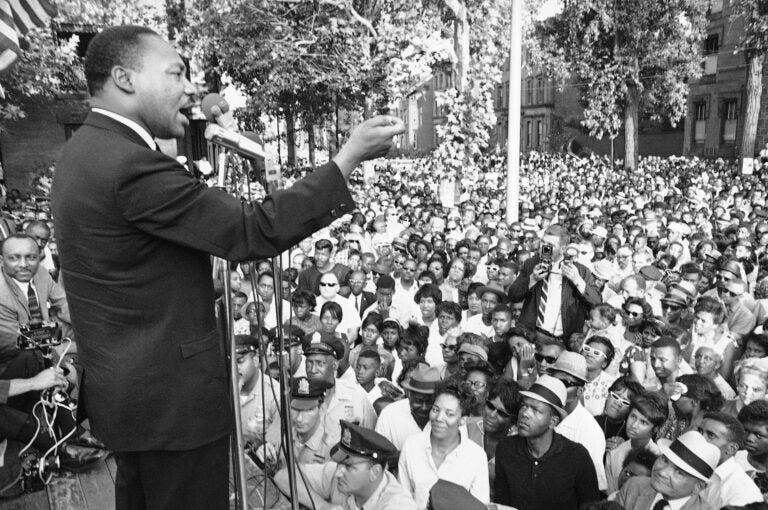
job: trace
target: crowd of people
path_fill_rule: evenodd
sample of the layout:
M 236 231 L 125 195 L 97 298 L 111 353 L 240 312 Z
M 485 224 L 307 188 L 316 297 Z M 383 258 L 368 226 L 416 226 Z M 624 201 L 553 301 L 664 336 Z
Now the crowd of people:
M 768 171 L 760 166 L 753 175 L 742 175 L 735 164 L 721 160 L 643 158 L 637 171 L 625 170 L 603 158 L 531 153 L 522 160 L 519 220 L 505 220 L 503 156 L 493 156 L 483 163 L 488 172 L 459 182 L 456 197 L 428 161 L 396 160 L 378 164 L 374 175 L 355 175 L 349 187 L 358 207 L 282 255 L 279 263 L 266 260 L 230 266 L 241 393 L 241 415 L 249 454 L 286 494 L 289 488 L 280 410 L 278 330 L 283 333 L 290 374 L 290 410 L 301 503 L 310 508 L 483 508 L 491 504 L 522 509 L 623 508 L 630 510 L 759 507 L 768 501 L 768 334 L 763 330 L 768 314 L 768 212 L 765 201 Z M 3 213 L 3 276 L 35 289 L 48 317 L 68 324 L 66 301 L 59 285 L 55 237 L 45 201 L 22 201 L 15 191 L 9 204 L 23 209 Z M 13 427 L 0 425 L 0 439 L 25 442 L 33 399 L 25 398 L 2 372 L 23 354 L 14 348 L 16 331 L 35 317 L 10 308 L 0 294 L 0 331 L 7 332 L 0 371 L 0 411 L 14 416 Z M 100 457 L 98 440 L 83 433 L 73 445 L 98 451 L 71 451 L 77 468 Z M 30 394 L 63 382 L 42 371 L 24 389 Z M 17 245 L 36 253 L 35 267 L 18 272 Z M 50 295 L 30 278 L 50 274 Z M 16 287 L 0 286 L 18 301 Z

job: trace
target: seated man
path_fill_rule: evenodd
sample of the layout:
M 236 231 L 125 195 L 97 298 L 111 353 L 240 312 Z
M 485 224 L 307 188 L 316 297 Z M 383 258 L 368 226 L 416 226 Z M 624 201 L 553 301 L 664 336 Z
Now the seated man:
M 661 446 L 662 455 L 655 461 L 650 477 L 638 476 L 631 478 L 618 493 L 616 501 L 627 510 L 657 510 L 671 508 L 682 510 L 711 510 L 713 507 L 703 499 L 702 492 L 708 485 L 720 458 L 720 450 L 715 446 L 707 442 L 699 432 L 690 431 L 683 434 L 668 446 Z
M 397 454 L 397 450 L 387 439 L 373 431 L 346 421 L 341 421 L 341 441 L 330 451 L 333 462 L 322 464 L 301 466 L 306 484 L 301 483 L 297 484 L 299 501 L 302 505 L 319 510 L 341 509 L 346 510 L 356 510 L 360 508 L 367 510 L 416 510 L 416 505 L 412 498 L 401 486 L 393 475 L 386 470 L 387 461 Z M 274 481 L 280 490 L 287 494 L 289 487 L 289 480 L 287 470 L 282 470 L 274 476 Z
M 278 401 L 281 390 L 278 382 L 265 374 L 262 369 L 263 361 L 259 359 L 258 348 L 258 339 L 250 335 L 235 335 L 237 361 L 240 390 L 241 417 L 244 439 L 248 442 L 263 443 L 263 434 L 275 420 L 279 420 L 279 406 Z
M 329 459 L 329 449 L 325 448 L 322 440 L 324 433 L 322 409 L 325 393 L 325 385 L 310 382 L 306 377 L 291 379 L 291 419 L 294 433 L 293 437 L 295 457 L 298 463 L 304 464 L 315 463 L 326 463 Z M 280 420 L 275 420 L 266 433 L 267 442 L 256 450 L 256 455 L 261 461 L 278 468 L 286 466 L 283 454 L 279 450 L 282 439 Z

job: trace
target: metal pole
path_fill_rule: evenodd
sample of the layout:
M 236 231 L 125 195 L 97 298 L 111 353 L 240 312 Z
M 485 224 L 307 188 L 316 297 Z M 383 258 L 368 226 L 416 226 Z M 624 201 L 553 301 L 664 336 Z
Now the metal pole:
M 523 14 L 522 5 L 522 0 L 512 0 L 511 40 L 509 62 L 509 94 L 507 160 L 508 167 L 507 176 L 507 193 L 506 216 L 508 222 L 517 222 L 519 215 L 519 183 L 520 149 L 521 75 L 522 18 Z
M 224 318 L 227 329 L 230 377 L 235 424 L 235 428 L 231 444 L 233 453 L 233 473 L 236 483 L 236 492 L 237 508 L 241 510 L 248 510 L 244 448 L 240 403 L 240 392 L 236 350 L 236 342 L 233 328 L 234 324 L 232 310 L 232 300 L 229 262 L 222 259 L 221 273 L 224 295 Z

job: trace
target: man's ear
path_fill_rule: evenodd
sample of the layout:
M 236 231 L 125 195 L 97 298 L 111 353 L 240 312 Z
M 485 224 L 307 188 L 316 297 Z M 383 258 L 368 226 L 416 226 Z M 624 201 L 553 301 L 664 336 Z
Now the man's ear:
M 120 66 L 114 66 L 111 71 L 110 74 L 112 81 L 118 89 L 128 94 L 133 94 L 135 91 L 133 80 L 133 71 L 127 68 Z

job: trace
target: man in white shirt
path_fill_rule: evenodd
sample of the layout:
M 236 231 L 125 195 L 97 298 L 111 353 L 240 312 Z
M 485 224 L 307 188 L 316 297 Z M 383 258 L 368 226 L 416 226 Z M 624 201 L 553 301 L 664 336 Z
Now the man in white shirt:
M 435 367 L 419 367 L 414 372 L 410 380 L 404 383 L 407 398 L 399 400 L 389 405 L 382 410 L 377 422 L 375 430 L 393 443 L 400 450 L 407 438 L 422 431 L 429 421 L 429 413 L 434 401 L 434 393 L 440 382 L 440 370 Z
M 722 480 L 718 491 L 714 485 L 708 486 L 701 496 L 715 508 L 721 508 L 727 506 L 742 506 L 763 500 L 762 494 L 756 484 L 736 461 L 734 457 L 743 443 L 745 438 L 744 426 L 736 418 L 723 412 L 706 413 L 697 431 L 708 441 L 720 449 L 720 459 L 714 473 Z
M 603 456 L 605 452 L 606 441 L 602 430 L 594 418 L 583 406 L 580 401 L 587 378 L 587 367 L 585 358 L 580 354 L 564 350 L 550 370 L 551 375 L 563 382 L 567 389 L 567 397 L 565 407 L 568 414 L 557 426 L 555 430 L 565 437 L 584 446 L 587 450 L 594 464 L 597 476 L 599 489 L 604 492 L 608 486 L 603 461 Z

